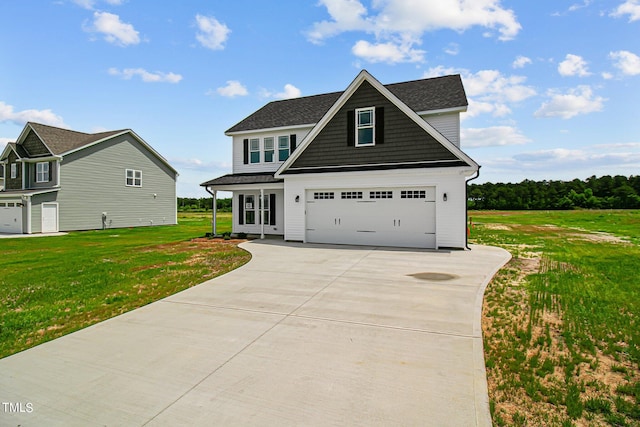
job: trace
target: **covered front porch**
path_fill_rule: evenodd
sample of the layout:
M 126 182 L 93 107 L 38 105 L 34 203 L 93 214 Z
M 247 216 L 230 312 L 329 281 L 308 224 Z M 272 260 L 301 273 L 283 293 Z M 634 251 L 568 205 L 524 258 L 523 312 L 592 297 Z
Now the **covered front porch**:
M 267 236 L 284 236 L 284 184 L 283 180 L 273 178 L 273 173 L 264 173 L 260 174 L 229 174 L 201 184 L 213 198 L 212 223 L 212 236 L 219 236 L 216 224 L 217 220 L 217 200 L 219 192 L 232 192 L 232 233 L 236 235 L 241 234 L 260 236 L 262 240 Z

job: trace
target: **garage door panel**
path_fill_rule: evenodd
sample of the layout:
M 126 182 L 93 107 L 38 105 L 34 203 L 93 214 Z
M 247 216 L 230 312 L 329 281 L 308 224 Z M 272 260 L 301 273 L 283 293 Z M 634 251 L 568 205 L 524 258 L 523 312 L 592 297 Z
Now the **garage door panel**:
M 338 189 L 307 192 L 307 242 L 330 243 L 431 248 L 436 247 L 435 226 L 435 187 L 424 187 L 415 189 L 394 188 L 390 189 Z M 333 194 L 333 197 L 320 200 L 314 199 L 318 194 L 323 195 Z

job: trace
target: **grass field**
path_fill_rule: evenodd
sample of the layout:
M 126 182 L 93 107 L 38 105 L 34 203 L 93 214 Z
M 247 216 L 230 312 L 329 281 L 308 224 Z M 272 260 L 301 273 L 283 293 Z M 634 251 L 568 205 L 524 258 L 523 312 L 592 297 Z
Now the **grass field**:
M 471 242 L 501 246 L 512 252 L 514 258 L 495 278 L 486 290 L 483 318 L 485 352 L 492 416 L 495 425 L 640 426 L 640 278 L 640 211 L 596 211 L 530 212 L 470 212 L 474 225 L 471 230 Z
M 0 274 L 0 358 L 9 355 L 157 300 L 236 268 L 250 260 L 250 255 L 236 246 L 236 242 L 217 239 L 197 239 L 210 230 L 210 214 L 179 214 L 179 225 L 79 232 L 70 233 L 66 236 L 5 239 L 1 239 Z M 230 214 L 218 214 L 218 228 L 220 232 L 231 230 Z

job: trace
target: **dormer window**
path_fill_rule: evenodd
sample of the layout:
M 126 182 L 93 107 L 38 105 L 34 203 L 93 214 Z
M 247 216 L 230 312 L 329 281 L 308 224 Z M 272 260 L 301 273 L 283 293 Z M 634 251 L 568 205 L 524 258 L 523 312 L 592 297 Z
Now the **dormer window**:
M 38 162 L 40 163 L 36 163 L 36 183 L 42 183 L 49 182 L 50 178 L 49 177 L 49 163 L 47 162 Z
M 369 107 L 367 108 L 356 109 L 355 119 L 356 117 L 356 147 L 375 145 L 375 107 Z

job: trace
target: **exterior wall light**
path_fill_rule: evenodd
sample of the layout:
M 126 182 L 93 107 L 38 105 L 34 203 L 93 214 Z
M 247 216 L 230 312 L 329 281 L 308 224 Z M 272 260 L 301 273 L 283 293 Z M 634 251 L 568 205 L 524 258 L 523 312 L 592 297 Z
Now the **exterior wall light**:
M 445 201 L 446 203 L 447 199 L 447 193 L 443 193 L 443 201 Z
M 295 197 L 295 202 L 298 203 L 299 203 L 300 199 L 300 197 L 301 196 L 297 195 Z

